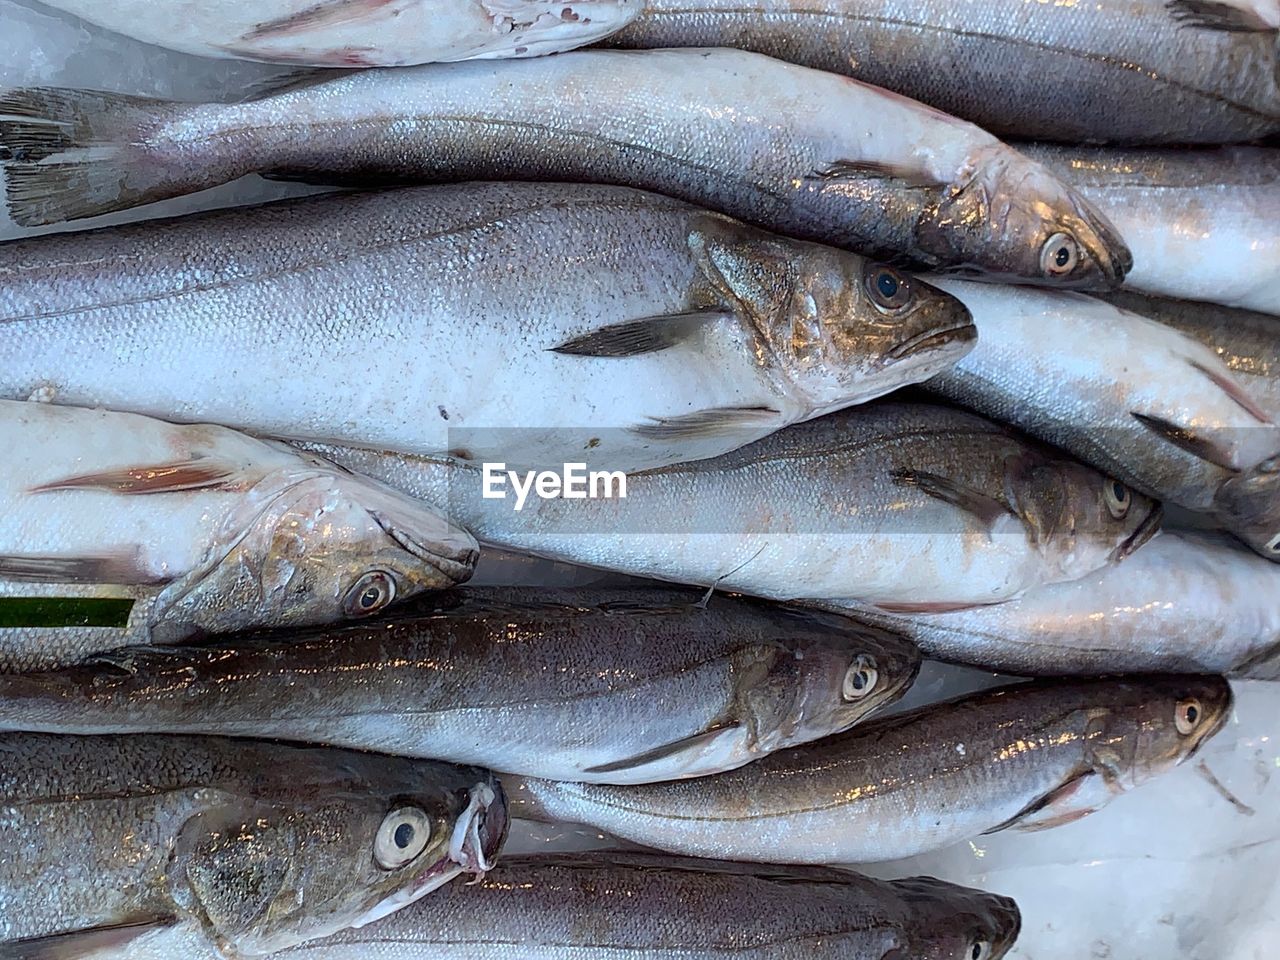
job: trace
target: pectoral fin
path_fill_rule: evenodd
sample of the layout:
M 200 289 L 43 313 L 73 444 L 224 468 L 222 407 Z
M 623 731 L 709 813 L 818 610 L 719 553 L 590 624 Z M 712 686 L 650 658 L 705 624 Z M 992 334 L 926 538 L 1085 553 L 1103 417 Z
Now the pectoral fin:
M 1272 424 L 1271 418 L 1235 379 L 1230 375 L 1229 371 L 1215 371 L 1195 361 L 1189 361 L 1192 367 L 1209 379 L 1252 417 L 1262 424 Z
M 115 925 L 87 929 L 0 944 L 0 960 L 75 960 L 103 955 L 128 955 L 128 945 L 145 934 L 173 926 L 176 921 L 174 916 L 141 919 Z
M 741 733 L 741 726 L 737 723 L 710 729 L 680 740 L 661 746 L 626 759 L 586 769 L 582 773 L 593 776 L 621 773 L 635 774 L 643 768 L 654 767 L 652 775 L 656 780 L 672 773 L 679 777 L 679 767 L 684 765 L 678 759 L 696 760 L 702 754 L 715 752 L 725 738 L 737 740 Z M 675 761 L 676 771 L 667 771 L 667 761 Z
M 1193 430 L 1178 425 L 1158 417 L 1131 411 L 1131 415 L 1140 423 L 1161 438 L 1193 456 L 1231 472 L 1238 472 L 1232 462 L 1229 454 L 1211 441 L 1196 434 Z
M 1112 798 L 1113 792 L 1102 777 L 1091 771 L 1077 776 L 1034 801 L 1013 817 L 997 826 L 983 832 L 989 834 L 1009 829 L 1024 831 L 1037 831 L 1067 824 L 1083 818 L 1099 809 Z
M 987 527 L 992 527 L 1001 516 L 1017 516 L 1003 501 L 967 487 L 939 475 L 923 471 L 904 470 L 893 474 L 894 481 L 904 486 L 911 486 L 930 496 L 952 505 L 976 517 Z
M 295 35 L 318 29 L 340 26 L 366 20 L 375 15 L 389 15 L 393 12 L 386 8 L 404 5 L 404 0 L 321 0 L 311 6 L 285 17 L 260 23 L 240 38 L 240 43 L 249 44 Z
M 826 167 L 810 174 L 807 179 L 826 182 L 846 180 L 859 181 L 871 179 L 885 181 L 896 181 L 905 187 L 920 188 L 936 188 L 948 185 L 920 169 L 909 169 L 872 161 L 837 160 Z
M 709 439 L 723 437 L 738 432 L 779 429 L 784 425 L 780 412 L 768 407 L 747 407 L 741 408 L 721 407 L 669 418 L 654 418 L 654 422 L 629 428 L 635 433 L 646 439 L 658 441 L 675 441 Z M 752 438 L 743 439 L 744 446 Z
M 168 493 L 204 489 L 230 489 L 242 468 L 213 458 L 199 458 L 191 460 L 164 464 L 148 465 L 74 476 L 32 487 L 29 492 L 38 493 L 65 490 L 100 490 L 128 494 Z
M 1229 32 L 1270 32 L 1277 28 L 1267 23 L 1255 13 L 1227 3 L 1214 2 L 1214 0 L 1170 0 L 1165 4 L 1171 16 L 1183 26 Z
M 141 569 L 133 558 L 122 554 L 80 557 L 0 556 L 0 578 L 27 582 L 60 583 L 146 584 L 164 581 Z
M 972 609 L 983 604 L 952 602 L 880 602 L 872 605 L 888 613 L 901 614 L 940 614 Z
M 697 311 L 666 316 L 647 317 L 639 320 L 610 325 L 550 348 L 554 352 L 570 355 L 598 357 L 628 357 L 661 351 L 688 340 L 702 327 L 725 319 L 727 315 L 721 311 Z

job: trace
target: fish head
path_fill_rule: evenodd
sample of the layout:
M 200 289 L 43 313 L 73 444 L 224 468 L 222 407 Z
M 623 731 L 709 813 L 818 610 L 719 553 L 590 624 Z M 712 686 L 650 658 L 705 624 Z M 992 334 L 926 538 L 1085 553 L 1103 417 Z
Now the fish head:
M 175 904 L 197 919 L 230 956 L 260 956 L 386 916 L 464 873 L 484 874 L 493 864 L 508 829 L 505 797 L 497 780 L 487 771 L 432 762 L 281 747 L 278 767 L 268 775 L 269 785 L 255 784 L 252 799 L 213 790 L 178 834 L 168 873 Z
M 1124 558 L 1150 540 L 1158 532 L 1164 511 L 1158 502 L 1083 464 L 1049 455 L 1029 454 L 1010 458 L 1005 465 L 1006 496 L 1031 539 L 1044 553 L 1056 556 L 1063 578 L 1074 579 Z
M 1214 515 L 1253 550 L 1269 560 L 1280 562 L 1280 454 L 1259 462 L 1253 467 L 1232 476 L 1222 483 L 1214 496 Z
M 428 506 L 363 477 L 327 465 L 304 473 L 284 472 L 268 476 L 254 487 L 244 508 L 230 517 L 203 563 L 162 591 L 150 617 L 153 642 L 169 642 L 194 633 L 217 633 L 253 628 L 326 624 L 371 616 L 393 603 L 428 590 L 450 587 L 469 578 L 479 554 L 476 540 Z
M 976 345 L 977 331 L 967 307 L 952 295 L 884 264 L 826 246 L 773 236 L 726 219 L 708 216 L 700 218 L 690 238 L 691 248 L 718 300 L 728 303 L 750 328 L 759 362 L 777 373 L 791 394 L 799 397 L 813 415 L 872 399 L 904 385 L 921 382 L 957 363 Z
M 921 216 L 916 229 L 917 242 L 926 255 L 936 261 L 939 272 L 984 279 L 1101 291 L 1118 286 L 1133 266 L 1132 254 L 1117 230 L 1101 212 L 1047 168 L 1003 147 L 976 166 L 973 175 L 960 185 L 943 191 Z
M 858 625 L 843 617 L 780 607 L 774 613 L 791 621 L 777 639 L 778 647 L 792 651 L 789 659 L 803 675 L 797 681 L 777 685 L 767 697 L 754 690 L 743 700 L 751 706 L 757 728 L 765 727 L 781 733 L 780 739 L 770 745 L 773 749 L 808 742 L 846 730 L 902 697 L 912 685 L 921 667 L 922 655 L 913 643 L 887 631 Z
M 1217 676 L 1180 675 L 1133 677 L 1117 684 L 1107 704 L 1090 708 L 1091 716 L 1086 731 L 1092 769 L 1101 775 L 1115 793 L 1131 789 L 1170 770 L 1197 754 L 1206 742 L 1225 725 L 1234 703 L 1229 681 Z
M 912 960 L 998 960 L 1010 950 L 1017 939 L 1021 926 L 1020 910 L 1012 899 L 964 887 L 927 877 L 914 877 L 892 883 L 912 910 Z

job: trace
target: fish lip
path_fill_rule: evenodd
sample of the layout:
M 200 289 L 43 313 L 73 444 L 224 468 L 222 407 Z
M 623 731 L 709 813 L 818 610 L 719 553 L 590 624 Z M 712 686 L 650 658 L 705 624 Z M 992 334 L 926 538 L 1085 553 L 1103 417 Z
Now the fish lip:
M 449 845 L 450 859 L 463 870 L 481 877 L 493 868 L 509 827 L 506 796 L 499 781 L 481 783 L 471 787 L 467 809 L 457 820 Z
M 1075 203 L 1077 214 L 1088 237 L 1077 235 L 1097 266 L 1102 280 L 1112 286 L 1119 286 L 1132 270 L 1135 258 L 1119 231 L 1103 213 L 1078 196 Z
M 1128 557 L 1141 547 L 1147 543 L 1159 532 L 1163 518 L 1164 510 L 1163 504 L 1157 501 L 1153 505 L 1148 514 L 1129 537 L 1113 550 L 1111 558 L 1112 562 L 1120 562 Z
M 960 321 L 947 327 L 926 331 L 911 337 L 894 346 L 886 353 L 885 363 L 893 363 L 937 347 L 947 346 L 952 343 L 976 341 L 978 334 L 978 327 L 971 321 Z
M 351 929 L 358 929 L 392 914 L 412 904 L 450 882 L 465 871 L 463 867 L 447 858 L 443 858 L 430 868 L 417 876 L 413 882 L 380 901 L 349 924 Z

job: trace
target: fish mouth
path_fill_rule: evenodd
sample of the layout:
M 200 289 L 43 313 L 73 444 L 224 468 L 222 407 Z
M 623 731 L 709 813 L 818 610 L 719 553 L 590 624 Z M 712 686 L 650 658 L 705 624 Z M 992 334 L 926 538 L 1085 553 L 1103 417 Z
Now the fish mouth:
M 918 334 L 905 340 L 891 348 L 886 355 L 886 363 L 894 363 L 912 356 L 956 343 L 971 343 L 977 340 L 978 334 L 977 326 L 970 321 L 963 321 L 941 329 L 935 329 Z
M 1164 509 L 1162 503 L 1156 502 L 1146 516 L 1130 536 L 1113 550 L 1111 557 L 1112 562 L 1119 562 L 1125 559 L 1151 540 L 1160 529 L 1164 513 Z
M 1105 215 L 1081 198 L 1075 197 L 1076 214 L 1080 217 L 1082 227 L 1077 236 L 1097 266 L 1103 280 L 1112 286 L 1119 286 L 1135 265 L 1132 252 L 1118 230 Z

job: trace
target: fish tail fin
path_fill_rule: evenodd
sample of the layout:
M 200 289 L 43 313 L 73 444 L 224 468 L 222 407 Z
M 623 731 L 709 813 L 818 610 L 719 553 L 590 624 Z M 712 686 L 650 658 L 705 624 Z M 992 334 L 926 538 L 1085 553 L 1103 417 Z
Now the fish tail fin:
M 5 161 L 7 203 L 11 217 L 21 226 L 39 226 L 100 215 L 213 186 L 222 181 L 202 182 L 205 172 L 188 157 L 168 159 L 152 140 L 151 133 L 188 106 L 163 100 L 86 90 L 35 87 L 0 91 L 0 159 Z

